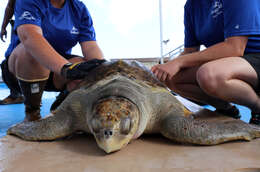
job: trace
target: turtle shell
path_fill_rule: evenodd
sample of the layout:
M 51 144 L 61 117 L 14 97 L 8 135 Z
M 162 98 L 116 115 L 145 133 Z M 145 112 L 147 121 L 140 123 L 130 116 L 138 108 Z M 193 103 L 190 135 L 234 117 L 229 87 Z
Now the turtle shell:
M 143 82 L 148 85 L 154 87 L 166 87 L 163 83 L 158 80 L 154 75 L 146 66 L 139 62 L 134 60 L 113 60 L 104 63 L 96 68 L 89 72 L 84 79 L 84 81 L 78 86 L 82 86 L 82 85 L 86 86 L 85 88 L 98 82 L 99 81 L 111 76 L 119 74 L 128 78 L 132 80 L 137 80 Z

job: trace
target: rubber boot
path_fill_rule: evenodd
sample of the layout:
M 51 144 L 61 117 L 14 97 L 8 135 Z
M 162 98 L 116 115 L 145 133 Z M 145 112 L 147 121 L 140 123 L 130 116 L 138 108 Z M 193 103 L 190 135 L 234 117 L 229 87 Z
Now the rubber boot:
M 9 96 L 2 100 L 0 100 L 0 104 L 3 105 L 13 104 L 22 103 L 24 102 L 24 99 L 19 85 L 18 81 L 14 75 L 9 71 L 8 64 L 8 58 L 4 60 L 3 60 L 1 64 L 2 76 L 2 78 L 4 82 L 10 90 L 10 94 Z
M 241 117 L 241 115 L 238 108 L 234 105 L 231 105 L 229 108 L 225 109 L 216 109 L 215 112 L 222 114 L 226 116 L 231 117 L 235 119 L 240 119 Z
M 24 105 L 25 103 L 25 117 L 24 121 L 35 121 L 41 119 L 40 111 L 41 101 L 42 96 L 47 80 L 41 81 L 31 81 L 33 82 L 27 81 L 19 80 L 19 82 L 22 92 L 24 96 L 25 100 Z
M 251 112 L 253 113 L 251 114 L 252 116 L 249 122 L 251 124 L 259 125 L 260 127 L 260 114 L 258 113 Z
M 70 93 L 66 90 L 64 90 L 60 92 L 58 96 L 56 96 L 56 98 L 52 105 L 51 104 L 50 110 L 51 112 L 57 109 L 57 108 L 65 99 L 68 95 Z

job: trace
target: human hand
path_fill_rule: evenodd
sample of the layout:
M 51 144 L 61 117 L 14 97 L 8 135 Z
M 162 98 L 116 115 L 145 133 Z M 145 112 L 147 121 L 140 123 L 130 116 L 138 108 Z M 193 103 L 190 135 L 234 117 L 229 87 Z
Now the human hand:
M 103 60 L 97 59 L 93 59 L 88 61 L 76 63 L 68 63 L 63 66 L 61 70 L 61 75 L 67 79 L 75 80 L 78 79 L 83 79 L 86 75 L 87 74 L 92 70 L 100 65 L 106 61 L 107 60 L 101 59 Z
M 1 35 L 0 36 L 1 36 L 1 40 L 4 42 L 5 42 L 4 37 L 6 40 L 7 36 L 7 32 L 6 29 L 2 29 L 1 31 Z
M 173 60 L 174 61 L 170 61 L 164 64 L 159 64 L 152 67 L 151 70 L 160 81 L 163 82 L 168 81 L 166 80 L 171 80 L 173 76 L 177 74 L 179 72 L 180 68 L 180 67 L 179 63 Z

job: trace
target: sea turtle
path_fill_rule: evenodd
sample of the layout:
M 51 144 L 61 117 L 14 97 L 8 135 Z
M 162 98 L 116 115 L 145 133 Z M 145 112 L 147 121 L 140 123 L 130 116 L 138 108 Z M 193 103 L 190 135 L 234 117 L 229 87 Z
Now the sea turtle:
M 8 134 L 12 134 L 20 137 L 25 140 L 35 141 L 44 140 L 53 140 L 67 136 L 77 131 L 81 131 L 93 134 L 99 147 L 108 153 L 119 150 L 124 147 L 131 141 L 136 139 L 144 133 L 160 133 L 164 136 L 174 141 L 185 143 L 204 145 L 213 145 L 234 140 L 250 140 L 260 136 L 260 127 L 254 126 L 243 122 L 239 120 L 229 118 L 224 120 L 211 120 L 202 116 L 196 115 L 192 115 L 174 95 L 169 91 L 165 85 L 158 81 L 152 73 L 140 63 L 136 61 L 131 61 L 119 60 L 104 63 L 90 72 L 79 86 L 79 88 L 70 93 L 60 106 L 46 118 L 33 122 L 22 122 L 12 127 L 8 130 Z

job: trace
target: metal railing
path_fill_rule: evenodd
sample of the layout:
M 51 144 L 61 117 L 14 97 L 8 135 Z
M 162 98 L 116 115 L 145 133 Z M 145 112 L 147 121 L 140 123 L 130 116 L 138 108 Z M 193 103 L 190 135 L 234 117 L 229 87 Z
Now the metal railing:
M 182 53 L 184 49 L 184 45 L 183 44 L 179 46 L 167 53 L 162 57 L 166 57 L 170 59 L 168 60 L 170 60 L 176 57 L 181 53 Z

